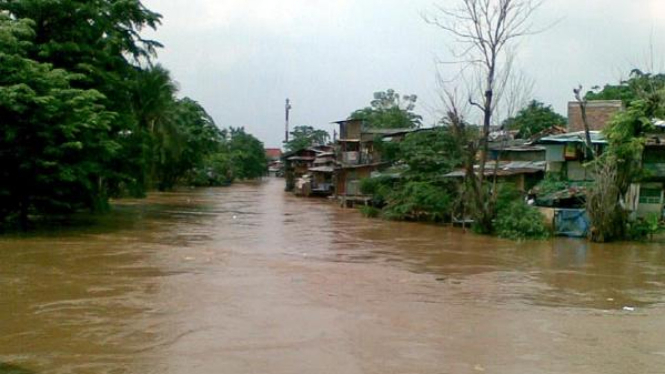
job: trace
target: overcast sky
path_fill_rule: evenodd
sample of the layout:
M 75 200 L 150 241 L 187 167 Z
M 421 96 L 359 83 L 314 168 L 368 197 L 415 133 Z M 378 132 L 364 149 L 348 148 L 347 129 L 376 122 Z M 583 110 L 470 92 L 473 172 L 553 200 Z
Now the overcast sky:
M 163 23 L 156 33 L 145 33 L 166 46 L 160 51 L 158 61 L 170 70 L 180 85 L 180 96 L 188 96 L 202 104 L 220 127 L 243 126 L 269 147 L 280 147 L 284 134 L 284 101 L 287 96 L 292 100 L 291 125 L 309 125 L 333 132 L 330 122 L 346 118 L 353 110 L 367 106 L 374 92 L 394 88 L 398 93 L 419 95 L 416 110 L 424 117 L 426 126 L 435 121 L 437 107 L 436 58 L 447 58 L 449 39 L 441 30 L 423 21 L 421 15 L 433 11 L 433 4 L 452 4 L 459 0 L 184 0 L 144 0 L 144 6 L 163 15 Z M 566 104 L 572 97 L 572 87 L 581 83 L 586 87 L 619 81 L 634 67 L 648 68 L 651 45 L 655 52 L 655 70 L 663 71 L 665 57 L 665 0 L 546 0 L 534 18 L 534 23 L 542 25 L 556 24 L 545 31 L 520 42 L 518 60 L 524 71 L 535 83 L 534 96 L 565 115 Z M 452 75 L 450 68 L 438 66 L 444 75 Z

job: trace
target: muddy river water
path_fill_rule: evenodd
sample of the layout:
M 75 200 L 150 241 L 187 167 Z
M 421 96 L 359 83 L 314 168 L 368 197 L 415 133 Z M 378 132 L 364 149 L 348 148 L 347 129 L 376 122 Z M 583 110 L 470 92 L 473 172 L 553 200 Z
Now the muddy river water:
M 479 236 L 446 227 L 365 219 L 354 210 L 344 210 L 325 201 L 299 199 L 284 193 L 282 179 L 259 183 L 155 194 L 143 200 L 124 200 L 115 204 L 112 213 L 86 225 L 0 237 L 0 373 L 378 373 L 665 373 L 665 244 L 592 245 L 575 240 L 517 243 Z

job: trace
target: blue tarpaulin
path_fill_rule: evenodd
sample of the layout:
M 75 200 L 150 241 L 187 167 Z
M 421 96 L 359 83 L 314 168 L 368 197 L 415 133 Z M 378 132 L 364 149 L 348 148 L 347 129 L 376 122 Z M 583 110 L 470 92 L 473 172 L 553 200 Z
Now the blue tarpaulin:
M 554 230 L 556 235 L 572 237 L 586 237 L 590 228 L 590 222 L 585 209 L 555 209 L 554 226 Z

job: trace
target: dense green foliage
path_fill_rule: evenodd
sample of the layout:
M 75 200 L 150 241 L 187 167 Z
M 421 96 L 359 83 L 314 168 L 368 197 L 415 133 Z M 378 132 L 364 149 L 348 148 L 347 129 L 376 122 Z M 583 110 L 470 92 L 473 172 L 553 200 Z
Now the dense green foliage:
M 511 117 L 503 122 L 503 127 L 507 129 L 519 131 L 516 137 L 523 138 L 528 138 L 548 128 L 555 126 L 565 126 L 567 119 L 553 110 L 551 106 L 547 106 L 543 103 L 533 99 L 528 105 L 520 110 L 515 117 Z
M 196 167 L 191 169 L 187 183 L 198 186 L 214 186 L 227 185 L 235 180 L 252 179 L 265 175 L 267 168 L 267 161 L 262 143 L 252 135 L 246 133 L 244 128 L 232 128 L 221 131 L 221 140 L 214 145 L 215 151 L 207 153 Z
M 329 139 L 329 135 L 327 131 L 315 129 L 311 126 L 296 126 L 290 133 L 290 140 L 285 145 L 286 151 L 293 151 L 308 148 L 317 145 L 324 145 L 328 143 Z
M 463 209 L 468 209 L 459 179 L 443 178 L 443 175 L 461 166 L 465 155 L 459 143 L 459 136 L 450 127 L 439 127 L 432 129 L 410 134 L 399 145 L 398 159 L 403 171 L 396 178 L 395 170 L 388 170 L 384 176 L 365 179 L 361 182 L 360 190 L 363 194 L 371 195 L 373 207 L 362 207 L 361 212 L 368 217 L 380 217 L 388 219 L 437 222 L 446 220 L 452 216 L 463 217 L 471 213 Z M 541 213 L 524 202 L 521 194 L 513 185 L 502 183 L 497 185 L 496 217 L 494 225 L 494 234 L 514 240 L 547 238 L 550 234 Z M 475 224 L 473 230 L 483 230 Z
M 662 75 L 652 75 L 634 71 L 630 82 L 620 84 L 621 89 L 629 88 L 635 100 L 631 101 L 626 110 L 616 114 L 604 131 L 608 144 L 607 150 L 594 163 L 596 180 L 587 197 L 587 209 L 592 225 L 591 240 L 601 242 L 624 239 L 628 232 L 628 214 L 621 207 L 620 201 L 627 191 L 631 183 L 638 181 L 643 177 L 641 163 L 647 133 L 655 130 L 653 119 L 665 117 L 665 90 L 659 82 Z
M 361 182 L 361 192 L 373 196 L 373 202 L 376 206 L 381 208 L 381 217 L 398 220 L 441 221 L 450 215 L 456 195 L 456 186 L 453 180 L 442 178 L 444 174 L 452 170 L 460 164 L 459 147 L 455 147 L 454 138 L 447 127 L 438 127 L 409 134 L 402 142 L 397 144 L 397 151 L 392 147 L 382 146 L 391 150 L 403 166 L 398 177 L 387 176 L 366 179 Z
M 2 181 L 0 185 L 0 222 L 16 215 L 25 226 L 31 208 L 50 213 L 68 212 L 82 207 L 99 208 L 106 203 L 99 183 L 108 174 L 103 165 L 118 152 L 118 144 L 111 139 L 109 133 L 110 123 L 116 117 L 100 104 L 104 96 L 94 89 L 74 89 L 71 83 L 80 76 L 28 58 L 28 53 L 35 35 L 32 27 L 34 23 L 28 20 L 12 20 L 6 15 L 0 13 L 0 158 Z
M 643 219 L 639 219 L 633 222 L 629 222 L 629 226 L 627 231 L 629 239 L 636 240 L 648 240 L 652 239 L 654 235 L 665 232 L 665 227 L 661 222 L 660 218 L 658 214 L 652 213 Z
M 380 128 L 384 129 L 393 128 L 415 128 L 420 127 L 422 121 L 422 117 L 414 112 L 417 95 L 401 95 L 389 88 L 388 91 L 374 92 L 374 99 L 370 102 L 370 106 L 355 111 L 350 115 L 349 119 L 364 120 L 367 127 L 372 128 Z
M 594 87 L 594 90 L 588 92 L 584 97 L 588 100 L 622 100 L 627 107 L 631 106 L 634 101 L 638 100 L 651 93 L 665 89 L 665 74 L 661 73 L 657 74 L 645 73 L 638 69 L 631 70 L 628 80 L 621 80 L 618 84 L 606 84 L 602 89 L 599 87 Z
M 496 234 L 500 237 L 514 240 L 535 239 L 543 239 L 550 236 L 549 230 L 545 227 L 543 215 L 534 207 L 528 205 L 519 198 L 505 207 L 499 209 L 494 227 Z
M 227 150 L 230 156 L 232 167 L 232 177 L 235 179 L 252 179 L 260 177 L 266 174 L 267 170 L 267 160 L 264 148 L 262 143 L 252 135 L 245 132 L 244 128 L 230 128 L 230 140 L 228 141 Z
M 17 221 L 26 226 L 30 217 L 42 217 L 85 209 L 100 211 L 105 209 L 110 196 L 132 195 L 141 197 L 150 188 L 168 189 L 180 182 L 187 182 L 212 159 L 217 167 L 223 159 L 234 168 L 231 177 L 250 178 L 262 175 L 265 165 L 264 151 L 260 142 L 243 131 L 231 130 L 232 136 L 228 140 L 200 105 L 189 98 L 177 99 L 176 86 L 167 69 L 150 63 L 160 43 L 141 38 L 140 30 L 146 27 L 156 28 L 162 16 L 145 8 L 139 0 L 15 0 L 0 2 L 0 159 L 2 166 L 0 187 L 0 224 Z
M 524 200 L 521 194 L 513 184 L 509 183 L 499 183 L 497 186 L 498 189 L 496 207 L 496 216 L 493 226 L 493 234 L 503 238 L 514 240 L 539 239 L 543 239 L 550 236 L 550 232 L 545 226 L 545 219 L 538 209 L 527 204 Z M 474 224 L 473 228 L 475 232 L 483 229 Z
M 440 221 L 449 216 L 453 198 L 450 190 L 447 185 L 433 182 L 409 180 L 403 183 L 395 190 L 390 195 L 387 200 L 387 204 L 383 209 L 383 216 L 388 219 L 403 220 L 430 221 Z
M 460 148 L 456 138 L 447 127 L 441 126 L 409 134 L 399 145 L 399 157 L 409 168 L 409 175 L 414 178 L 427 179 L 430 177 L 438 177 L 453 170 L 455 168 L 460 166 L 462 162 L 462 156 Z

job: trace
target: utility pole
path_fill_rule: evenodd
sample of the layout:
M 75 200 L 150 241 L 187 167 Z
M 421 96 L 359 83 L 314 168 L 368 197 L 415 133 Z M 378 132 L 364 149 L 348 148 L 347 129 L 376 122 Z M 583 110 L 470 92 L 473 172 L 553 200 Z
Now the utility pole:
M 290 101 L 287 97 L 285 107 L 285 143 L 288 143 L 289 139 L 289 113 L 291 109 Z

